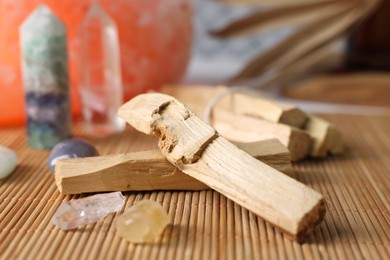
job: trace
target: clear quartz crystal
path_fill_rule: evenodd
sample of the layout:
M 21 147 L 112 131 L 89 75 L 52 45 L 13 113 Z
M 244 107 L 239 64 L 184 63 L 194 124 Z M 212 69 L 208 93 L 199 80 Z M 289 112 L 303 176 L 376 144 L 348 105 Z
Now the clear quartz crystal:
M 161 235 L 163 231 L 169 222 L 168 215 L 159 203 L 149 200 L 144 200 L 127 209 L 122 215 L 117 218 L 116 225 L 117 230 L 118 234 L 130 242 L 137 243 L 146 242 L 150 242 L 160 235 Z
M 87 13 L 82 23 L 80 33 L 82 76 L 80 91 L 84 123 L 84 128 L 89 132 L 100 134 L 108 134 L 122 131 L 125 127 L 125 121 L 117 116 L 117 111 L 123 102 L 123 89 L 121 76 L 120 53 L 117 29 L 114 20 L 102 9 L 98 3 L 94 3 Z
M 123 207 L 125 203 L 125 199 L 121 193 L 122 192 L 114 192 L 108 193 L 95 195 L 62 203 L 56 212 L 52 220 L 53 224 L 64 230 L 68 230 L 73 229 L 94 223 L 112 213 L 120 211 Z

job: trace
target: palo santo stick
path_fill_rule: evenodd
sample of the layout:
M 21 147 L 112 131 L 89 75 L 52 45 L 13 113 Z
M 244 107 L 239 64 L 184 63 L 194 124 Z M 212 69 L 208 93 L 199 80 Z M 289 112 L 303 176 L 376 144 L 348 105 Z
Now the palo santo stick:
M 216 96 L 228 90 L 228 87 L 221 85 L 217 86 L 199 85 L 192 85 L 188 86 L 184 85 L 166 85 L 161 88 L 161 92 L 174 97 L 186 104 L 195 102 L 197 106 L 205 107 L 209 101 Z M 219 104 L 218 102 L 218 107 L 223 106 L 220 107 L 228 110 L 230 105 L 229 103 L 225 103 L 224 101 L 227 101 L 227 98 L 223 98 Z
M 214 126 L 221 135 L 230 140 L 236 142 L 252 142 L 256 140 L 264 140 L 270 138 L 276 138 L 289 148 L 292 161 L 298 161 L 305 158 L 308 154 L 312 141 L 309 135 L 297 129 L 279 124 L 271 123 L 264 120 L 251 118 L 244 116 L 235 116 L 230 118 L 226 118 L 224 121 L 220 120 L 215 122 Z M 263 130 L 258 130 L 254 128 L 258 126 L 267 127 Z M 247 123 L 252 121 L 253 125 L 238 125 L 241 123 Z M 263 129 L 262 127 L 257 129 Z
M 147 134 L 153 134 L 159 137 L 158 145 L 163 155 L 173 164 L 185 173 L 200 181 L 268 221 L 294 240 L 302 241 L 307 233 L 323 220 L 325 212 L 325 200 L 319 193 L 250 156 L 222 137 L 211 127 L 203 122 L 182 104 L 172 97 L 162 94 L 153 93 L 140 95 L 128 102 L 119 109 L 118 114 L 138 130 Z
M 344 143 L 340 134 L 334 125 L 329 122 L 314 115 L 310 115 L 305 127 L 305 130 L 309 133 L 313 140 L 310 155 L 314 157 L 325 157 L 328 153 L 335 154 L 339 154 L 343 152 L 344 148 Z
M 248 90 L 241 92 L 233 92 L 218 103 L 216 108 L 237 114 L 253 116 L 263 118 L 272 122 L 285 124 L 299 128 L 303 126 L 307 119 L 306 114 L 294 105 L 276 101 L 265 97 L 257 92 Z M 171 86 L 166 86 L 162 89 L 163 93 L 173 96 L 192 108 L 191 104 L 198 106 L 205 107 L 211 99 L 229 89 L 224 86 L 209 87 L 205 86 L 177 87 Z M 199 112 L 197 116 L 201 115 Z
M 207 189 L 208 186 L 198 181 L 183 173 L 166 160 L 159 150 L 146 151 L 123 154 L 102 156 L 85 158 L 75 158 L 63 160 L 58 160 L 55 167 L 55 177 L 57 186 L 60 192 L 64 194 L 75 194 L 91 192 L 108 191 L 132 191 L 155 190 L 200 190 Z
M 159 150 L 151 150 L 149 151 L 135 152 L 131 153 L 83 158 L 75 158 L 60 160 L 56 163 L 55 172 L 56 183 L 59 190 L 62 194 L 77 194 L 91 192 L 113 191 L 146 190 L 199 190 L 208 189 L 209 187 L 201 182 L 183 173 L 170 163 L 166 159 Z M 244 144 L 235 144 L 241 149 L 245 151 L 249 154 L 276 169 L 287 174 L 292 174 L 292 166 L 290 160 L 290 154 L 287 148 L 276 139 Z
M 253 92 L 235 93 L 232 94 L 233 101 L 232 101 L 234 113 L 258 117 L 265 119 L 272 122 L 285 124 L 299 128 L 303 126 L 307 119 L 306 114 L 297 107 L 297 106 L 272 100 L 252 91 Z
M 277 138 L 270 139 L 264 140 L 245 143 L 234 143 L 240 149 L 257 159 L 277 170 L 284 173 L 289 176 L 291 176 L 293 172 L 291 161 L 291 154 L 286 146 L 281 143 Z
M 301 130 L 287 125 L 270 122 L 263 119 L 240 115 L 236 115 L 216 108 L 213 112 L 213 118 L 212 123 L 215 128 L 221 135 L 230 140 L 236 142 L 251 142 L 273 138 L 277 139 L 289 149 L 292 161 L 297 161 L 306 157 L 309 153 L 312 141 L 309 135 Z
M 309 154 L 312 140 L 308 134 L 296 128 L 287 125 L 270 122 L 263 119 L 241 115 L 235 115 L 232 111 L 234 105 L 236 110 L 240 109 L 241 103 L 230 102 L 234 99 L 224 98 L 213 111 L 213 117 L 212 124 L 221 135 L 230 140 L 236 142 L 252 142 L 274 138 L 278 139 L 280 142 L 288 148 L 291 154 L 291 161 L 297 161 L 303 159 Z M 195 87 L 164 87 L 163 91 L 172 95 L 181 100 L 184 100 L 186 105 L 200 117 L 204 111 L 203 106 L 216 95 L 223 92 L 226 88 L 222 86 L 214 87 L 197 86 Z M 248 110 L 256 111 L 255 108 L 249 107 Z M 239 93 L 235 93 L 231 95 L 234 95 Z M 274 106 L 278 106 L 276 103 Z

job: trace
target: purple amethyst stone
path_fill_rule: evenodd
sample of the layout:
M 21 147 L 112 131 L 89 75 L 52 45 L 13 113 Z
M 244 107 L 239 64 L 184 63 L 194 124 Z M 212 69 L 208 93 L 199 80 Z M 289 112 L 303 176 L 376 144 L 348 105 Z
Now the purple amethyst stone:
M 90 157 L 97 156 L 98 152 L 95 147 L 85 140 L 81 139 L 74 138 L 72 139 L 68 139 L 61 142 L 54 146 L 49 155 L 48 160 L 48 167 L 50 172 L 54 173 L 55 164 L 58 159 L 74 158 L 81 157 Z

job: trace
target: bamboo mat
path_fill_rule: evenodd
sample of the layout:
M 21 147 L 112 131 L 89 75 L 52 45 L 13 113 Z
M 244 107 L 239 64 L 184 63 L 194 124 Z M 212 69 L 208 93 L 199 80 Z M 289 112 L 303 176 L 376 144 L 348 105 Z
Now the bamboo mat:
M 290 241 L 259 218 L 216 192 L 211 191 L 191 192 L 125 192 L 127 199 L 126 208 L 141 199 L 149 198 L 160 202 L 168 212 L 171 224 L 165 231 L 159 240 L 151 244 L 133 245 L 117 236 L 114 227 L 115 215 L 111 215 L 95 224 L 73 231 L 62 232 L 51 223 L 51 218 L 62 201 L 81 197 L 79 196 L 62 196 L 56 189 L 53 176 L 48 172 L 46 163 L 48 152 L 36 150 L 26 147 L 24 129 L 0 129 L 0 144 L 16 150 L 20 158 L 20 164 L 13 174 L 0 182 L 0 257 L 4 259 L 143 259 L 390 259 L 390 134 L 390 118 L 354 116 L 333 115 L 325 117 L 339 126 L 345 137 L 349 150 L 344 156 L 322 160 L 308 160 L 295 164 L 295 178 L 322 193 L 326 197 L 328 211 L 324 222 L 312 234 L 307 242 L 301 245 Z M 76 135 L 82 136 L 95 143 L 101 154 L 106 154 L 155 148 L 155 140 L 129 129 L 124 133 L 106 138 L 84 135 L 76 130 Z

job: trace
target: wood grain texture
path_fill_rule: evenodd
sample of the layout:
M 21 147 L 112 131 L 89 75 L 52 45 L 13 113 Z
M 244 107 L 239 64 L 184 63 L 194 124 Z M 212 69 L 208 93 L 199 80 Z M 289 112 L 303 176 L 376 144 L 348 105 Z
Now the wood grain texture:
M 200 190 L 209 189 L 209 187 L 201 182 L 183 173 L 165 159 L 159 150 L 150 150 L 146 151 L 112 155 L 96 156 L 98 157 L 62 159 L 57 161 L 55 169 L 55 176 L 57 187 L 62 194 L 76 194 L 92 192 L 117 191 L 137 191 L 160 190 Z M 292 167 L 290 159 L 290 154 L 287 148 L 275 139 L 243 144 L 235 144 L 240 148 L 255 158 L 288 175 L 292 175 Z
M 125 104 L 118 110 L 118 114 L 136 129 L 147 134 L 152 134 L 159 137 L 158 145 L 163 155 L 173 164 L 185 173 L 195 178 L 268 221 L 294 240 L 301 241 L 322 221 L 325 213 L 325 202 L 322 195 L 250 156 L 219 135 L 216 131 L 197 117 L 186 107 L 171 96 L 157 93 L 139 95 Z

